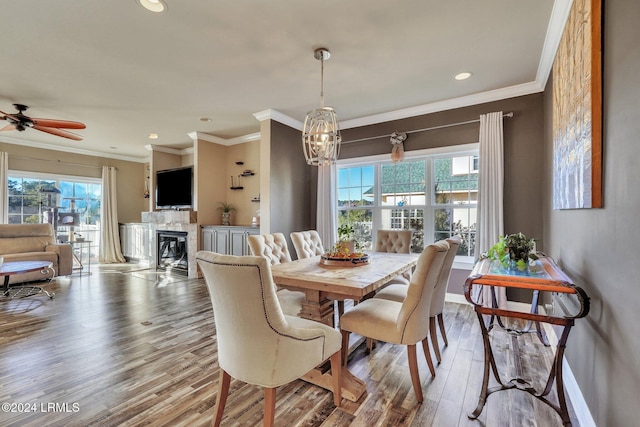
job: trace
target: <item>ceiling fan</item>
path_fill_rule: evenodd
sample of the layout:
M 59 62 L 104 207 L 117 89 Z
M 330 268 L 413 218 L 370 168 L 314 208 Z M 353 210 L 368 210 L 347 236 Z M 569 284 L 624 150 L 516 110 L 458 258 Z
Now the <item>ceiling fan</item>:
M 0 131 L 9 131 L 14 130 L 23 131 L 27 128 L 31 128 L 54 135 L 80 141 L 83 137 L 74 133 L 61 129 L 85 129 L 86 127 L 83 123 L 72 121 L 37 118 L 30 118 L 23 113 L 28 109 L 28 106 L 21 104 L 13 104 L 18 112 L 10 114 L 0 111 L 0 119 L 10 123 L 0 129 Z

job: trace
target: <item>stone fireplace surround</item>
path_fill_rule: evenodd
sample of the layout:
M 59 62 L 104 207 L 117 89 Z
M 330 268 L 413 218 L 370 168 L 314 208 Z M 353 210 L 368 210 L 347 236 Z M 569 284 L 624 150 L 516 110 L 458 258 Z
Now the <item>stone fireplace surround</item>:
M 197 212 L 193 211 L 153 211 L 151 212 L 142 212 L 142 222 L 150 224 L 151 230 L 151 234 L 153 241 L 151 247 L 154 248 L 153 259 L 153 265 L 156 266 L 158 262 L 157 245 L 156 239 L 157 231 L 172 231 L 187 232 L 188 278 L 199 278 L 196 260 L 196 255 L 198 248 L 198 235 Z

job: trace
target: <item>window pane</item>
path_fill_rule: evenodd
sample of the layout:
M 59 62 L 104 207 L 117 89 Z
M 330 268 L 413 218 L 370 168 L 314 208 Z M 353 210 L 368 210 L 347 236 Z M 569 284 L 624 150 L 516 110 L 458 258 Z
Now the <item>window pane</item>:
M 436 209 L 434 212 L 434 231 L 445 231 L 449 232 L 451 229 L 451 209 Z
M 338 218 L 338 227 L 344 224 L 349 224 L 353 227 L 355 240 L 360 243 L 362 250 L 368 250 L 372 249 L 372 225 L 373 211 L 370 209 L 350 209 L 348 210 L 340 210 Z
M 411 205 L 425 205 L 425 182 L 426 160 L 418 160 L 416 161 L 407 161 L 396 164 L 382 164 L 382 205 L 408 206 Z
M 345 206 L 349 206 L 349 190 L 347 189 L 338 189 L 338 206 L 341 207 Z

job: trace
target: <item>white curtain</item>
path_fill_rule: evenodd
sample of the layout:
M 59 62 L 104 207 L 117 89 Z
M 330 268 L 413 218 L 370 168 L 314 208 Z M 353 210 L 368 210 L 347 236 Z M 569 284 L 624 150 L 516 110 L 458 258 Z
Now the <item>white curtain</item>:
M 327 250 L 333 246 L 336 240 L 337 227 L 336 222 L 336 189 L 335 185 L 336 167 L 333 163 L 329 165 L 323 165 L 318 167 L 317 209 L 317 223 L 316 228 L 322 240 L 323 246 Z
M 504 171 L 503 148 L 503 112 L 494 112 L 480 115 L 479 152 L 479 159 L 480 163 L 479 174 L 478 217 L 478 227 L 475 252 L 478 256 L 486 251 L 498 241 L 499 236 L 504 235 L 503 204 Z M 496 287 L 496 295 L 499 308 L 506 308 L 506 288 Z M 483 304 L 487 305 L 491 303 L 488 293 L 489 289 L 484 289 L 482 297 Z
M 126 261 L 121 251 L 119 235 L 119 227 L 117 214 L 116 167 L 102 166 L 102 191 L 101 214 L 102 225 L 99 252 L 99 263 L 124 263 Z
M 8 157 L 8 153 L 4 152 L 0 152 L 0 224 L 8 224 Z

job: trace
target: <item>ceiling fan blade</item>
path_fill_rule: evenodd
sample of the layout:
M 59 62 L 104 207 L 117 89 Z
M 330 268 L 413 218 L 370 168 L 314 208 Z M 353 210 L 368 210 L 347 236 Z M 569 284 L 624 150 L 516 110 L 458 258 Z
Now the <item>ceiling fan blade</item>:
M 83 137 L 74 133 L 62 130 L 56 128 L 40 126 L 38 125 L 34 125 L 33 128 L 40 131 L 74 140 L 79 141 L 83 139 Z
M 38 118 L 32 118 L 31 120 L 34 125 L 47 127 L 52 128 L 78 129 L 84 129 L 87 127 L 82 123 L 74 121 L 59 120 Z
M 0 131 L 9 131 L 17 129 L 15 128 L 17 127 L 13 124 L 9 124 L 0 129 Z
M 21 121 L 20 117 L 14 114 L 8 113 L 6 113 L 2 111 L 0 111 L 0 115 L 1 113 L 4 117 L 1 118 L 1 120 L 6 120 L 18 123 Z

